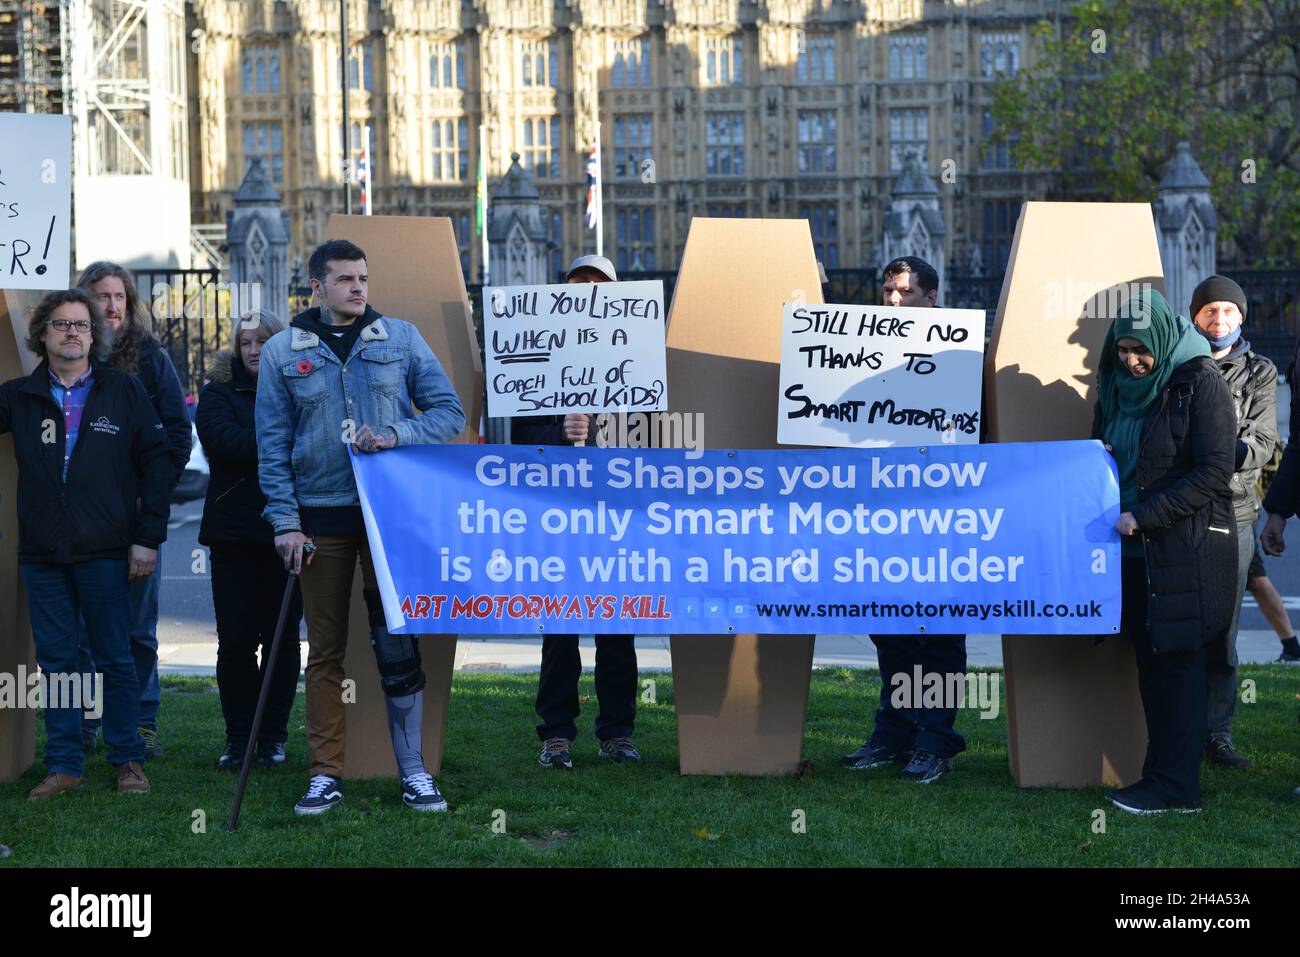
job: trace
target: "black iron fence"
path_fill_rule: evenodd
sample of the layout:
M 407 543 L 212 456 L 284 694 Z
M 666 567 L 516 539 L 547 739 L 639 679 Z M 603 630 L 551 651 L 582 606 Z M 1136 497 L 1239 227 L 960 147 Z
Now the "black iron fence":
M 224 288 L 216 270 L 138 271 L 141 294 L 153 300 L 156 333 L 167 346 L 184 383 L 197 392 L 211 352 L 226 344 L 229 335 L 231 291 Z M 1300 325 L 1300 270 L 1262 269 L 1223 269 L 1223 273 L 1239 283 L 1248 295 L 1247 334 L 1257 352 L 1269 356 L 1283 372 L 1290 363 Z M 946 307 L 983 309 L 986 314 L 986 337 L 991 331 L 1004 276 L 949 273 L 943 277 L 943 302 Z M 824 301 L 846 303 L 879 302 L 880 276 L 874 269 L 829 269 L 822 291 Z M 665 309 L 671 304 L 678 272 L 662 270 L 623 273 L 621 280 L 659 279 L 664 282 Z M 468 284 L 467 288 L 480 347 L 482 343 L 482 284 Z M 290 291 L 291 316 L 310 306 L 311 292 L 305 287 Z M 149 296 L 156 284 L 161 284 L 162 296 Z
M 1245 333 L 1255 351 L 1269 357 L 1277 366 L 1279 371 L 1284 374 L 1291 361 L 1300 327 L 1300 270 L 1259 269 L 1253 270 L 1223 269 L 1222 273 L 1237 282 L 1246 294 L 1247 306 Z
M 140 270 L 134 273 L 138 291 L 152 317 L 153 331 L 171 357 L 183 386 L 189 394 L 198 394 L 212 354 L 227 344 L 230 338 L 232 309 L 238 309 L 238 292 L 233 293 L 221 279 L 220 270 L 212 269 Z

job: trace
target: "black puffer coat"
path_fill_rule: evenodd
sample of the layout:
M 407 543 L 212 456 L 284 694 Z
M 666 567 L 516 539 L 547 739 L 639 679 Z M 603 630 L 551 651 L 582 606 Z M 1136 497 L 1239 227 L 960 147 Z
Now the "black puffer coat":
M 1191 651 L 1213 640 L 1228 625 L 1238 597 L 1236 585 L 1237 542 L 1230 482 L 1234 471 L 1237 425 L 1231 393 L 1214 361 L 1200 356 L 1178 367 L 1144 420 L 1137 470 L 1140 502 L 1134 512 L 1143 540 L 1149 591 L 1149 628 L 1155 653 Z M 1093 437 L 1104 438 L 1100 404 L 1095 410 Z
M 196 416 L 196 428 L 210 467 L 210 477 L 198 540 L 203 545 L 224 544 L 273 545 L 273 529 L 261 516 L 267 502 L 258 483 L 258 457 L 254 418 L 256 381 L 227 348 L 213 356 L 207 383 L 202 390 Z

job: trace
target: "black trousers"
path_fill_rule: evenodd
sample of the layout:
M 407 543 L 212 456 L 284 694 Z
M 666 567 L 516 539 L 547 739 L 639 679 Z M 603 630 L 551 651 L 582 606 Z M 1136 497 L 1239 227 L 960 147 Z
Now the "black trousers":
M 895 690 L 894 675 L 905 675 L 910 686 L 914 681 L 916 666 L 920 666 L 922 674 L 964 674 L 966 669 L 966 635 L 871 635 L 877 649 L 882 683 L 880 704 L 875 714 L 875 726 L 870 738 L 870 744 L 898 750 L 913 748 L 925 750 L 947 759 L 965 750 L 964 738 L 955 728 L 956 708 L 897 708 L 892 700 Z
M 1126 556 L 1122 561 L 1123 608 L 1123 631 L 1132 640 L 1136 657 L 1140 693 L 1147 725 L 1148 743 L 1141 782 L 1173 806 L 1200 807 L 1199 773 L 1204 752 L 1207 715 L 1206 657 L 1204 646 L 1195 651 L 1155 653 L 1147 624 L 1148 588 L 1144 558 Z
M 595 722 L 595 732 L 599 741 L 632 736 L 636 711 L 637 681 L 637 663 L 633 635 L 602 635 L 596 637 L 595 681 L 599 709 Z M 574 740 L 577 735 L 576 720 L 579 714 L 578 683 L 581 671 L 578 635 L 553 635 L 544 638 L 536 708 L 541 721 L 536 730 L 540 740 L 558 737 Z
M 248 738 L 288 576 L 280 557 L 269 547 L 218 544 L 211 547 L 211 580 L 219 644 L 216 671 L 228 742 L 243 744 Z M 300 672 L 299 628 L 303 612 L 301 589 L 295 582 L 259 738 L 265 742 L 284 742 L 288 736 L 288 722 Z M 262 653 L 262 667 L 257 660 L 259 647 Z

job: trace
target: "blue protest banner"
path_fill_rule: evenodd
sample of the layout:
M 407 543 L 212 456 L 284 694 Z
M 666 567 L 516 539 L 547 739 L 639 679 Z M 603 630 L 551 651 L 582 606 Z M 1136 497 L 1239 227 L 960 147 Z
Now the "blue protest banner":
M 1097 441 L 1076 441 L 922 448 L 732 451 L 501 446 L 411 446 L 352 458 L 389 629 L 414 633 L 506 634 L 571 633 L 897 633 L 1110 634 L 1118 631 L 1121 606 L 1118 486 L 1110 457 Z

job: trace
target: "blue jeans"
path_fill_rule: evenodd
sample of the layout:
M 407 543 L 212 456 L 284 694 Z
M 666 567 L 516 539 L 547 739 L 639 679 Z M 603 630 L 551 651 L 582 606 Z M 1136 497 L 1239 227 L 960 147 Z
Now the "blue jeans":
M 137 678 L 139 711 L 138 726 L 156 731 L 160 697 L 157 628 L 159 597 L 162 563 L 160 546 L 154 572 L 149 578 L 129 583 L 130 593 L 130 650 Z M 79 623 L 81 672 L 86 673 L 97 671 L 95 665 L 84 622 Z M 87 727 L 98 728 L 101 722 L 96 719 L 84 719 Z
M 76 674 L 79 669 L 80 644 L 77 623 L 80 618 L 86 622 L 87 635 L 101 679 L 102 720 L 109 762 L 116 766 L 143 759 L 143 741 L 137 732 L 139 690 L 130 652 L 127 561 L 104 559 L 68 565 L 25 563 L 20 566 L 25 582 L 37 661 L 46 676 Z M 47 737 L 44 759 L 49 772 L 81 777 L 84 765 L 81 735 L 82 707 L 49 707 L 54 701 L 46 701 L 45 718 Z

